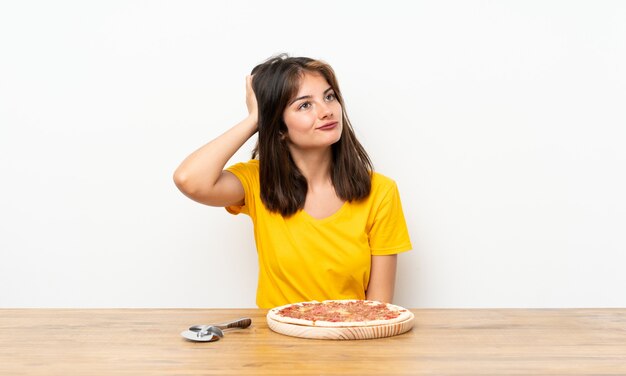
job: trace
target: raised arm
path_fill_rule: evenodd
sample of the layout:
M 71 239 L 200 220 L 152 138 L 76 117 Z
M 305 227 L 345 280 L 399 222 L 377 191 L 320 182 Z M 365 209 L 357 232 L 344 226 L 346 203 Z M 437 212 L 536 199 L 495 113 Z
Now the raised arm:
M 195 201 L 212 206 L 225 206 L 243 204 L 244 198 L 244 190 L 239 180 L 231 173 L 223 170 L 227 162 L 242 145 L 257 131 L 257 122 L 258 116 L 256 99 L 251 84 L 252 76 L 247 76 L 246 81 L 246 103 L 250 114 L 245 119 L 221 135 L 200 148 L 188 156 L 174 172 L 174 182 L 181 192 Z

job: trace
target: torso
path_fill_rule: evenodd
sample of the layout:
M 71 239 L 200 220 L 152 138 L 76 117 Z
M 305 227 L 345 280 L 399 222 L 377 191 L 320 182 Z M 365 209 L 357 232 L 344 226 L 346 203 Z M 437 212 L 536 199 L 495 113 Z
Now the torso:
M 232 214 L 245 213 L 252 218 L 259 262 L 259 273 L 257 293 L 257 305 L 261 308 L 272 308 L 292 302 L 335 299 L 365 299 L 370 273 L 372 256 L 396 253 L 410 249 L 410 243 L 399 204 L 395 183 L 387 177 L 374 173 L 372 177 L 372 189 L 370 195 L 364 200 L 343 203 L 332 189 L 323 189 L 319 186 L 313 187 L 305 203 L 305 208 L 288 217 L 267 210 L 260 197 L 259 164 L 257 160 L 234 165 L 229 168 L 240 180 L 246 191 L 245 205 L 241 207 L 226 207 Z

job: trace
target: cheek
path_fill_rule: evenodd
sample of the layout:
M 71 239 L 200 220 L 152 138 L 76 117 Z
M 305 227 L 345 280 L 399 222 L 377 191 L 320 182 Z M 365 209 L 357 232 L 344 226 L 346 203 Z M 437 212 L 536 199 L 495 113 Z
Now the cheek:
M 303 131 L 309 129 L 314 122 L 308 114 L 290 114 L 283 117 L 286 126 L 289 132 L 298 132 Z

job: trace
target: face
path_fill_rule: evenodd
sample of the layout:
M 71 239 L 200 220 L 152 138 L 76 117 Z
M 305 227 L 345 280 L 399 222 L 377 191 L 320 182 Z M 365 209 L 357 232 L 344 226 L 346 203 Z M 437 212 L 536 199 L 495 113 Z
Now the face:
M 340 139 L 342 131 L 342 109 L 341 105 L 335 96 L 335 92 L 324 77 L 320 74 L 311 72 L 305 72 L 301 80 L 297 94 L 289 103 L 283 113 L 283 119 L 287 127 L 287 140 L 291 150 L 298 149 L 304 150 L 311 149 L 327 148 Z

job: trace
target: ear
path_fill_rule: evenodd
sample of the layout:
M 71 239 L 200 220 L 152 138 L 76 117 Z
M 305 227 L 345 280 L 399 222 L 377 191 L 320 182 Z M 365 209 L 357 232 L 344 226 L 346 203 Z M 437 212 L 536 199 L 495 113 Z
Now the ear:
M 280 141 L 286 141 L 288 138 L 287 132 L 281 131 L 279 131 Z

